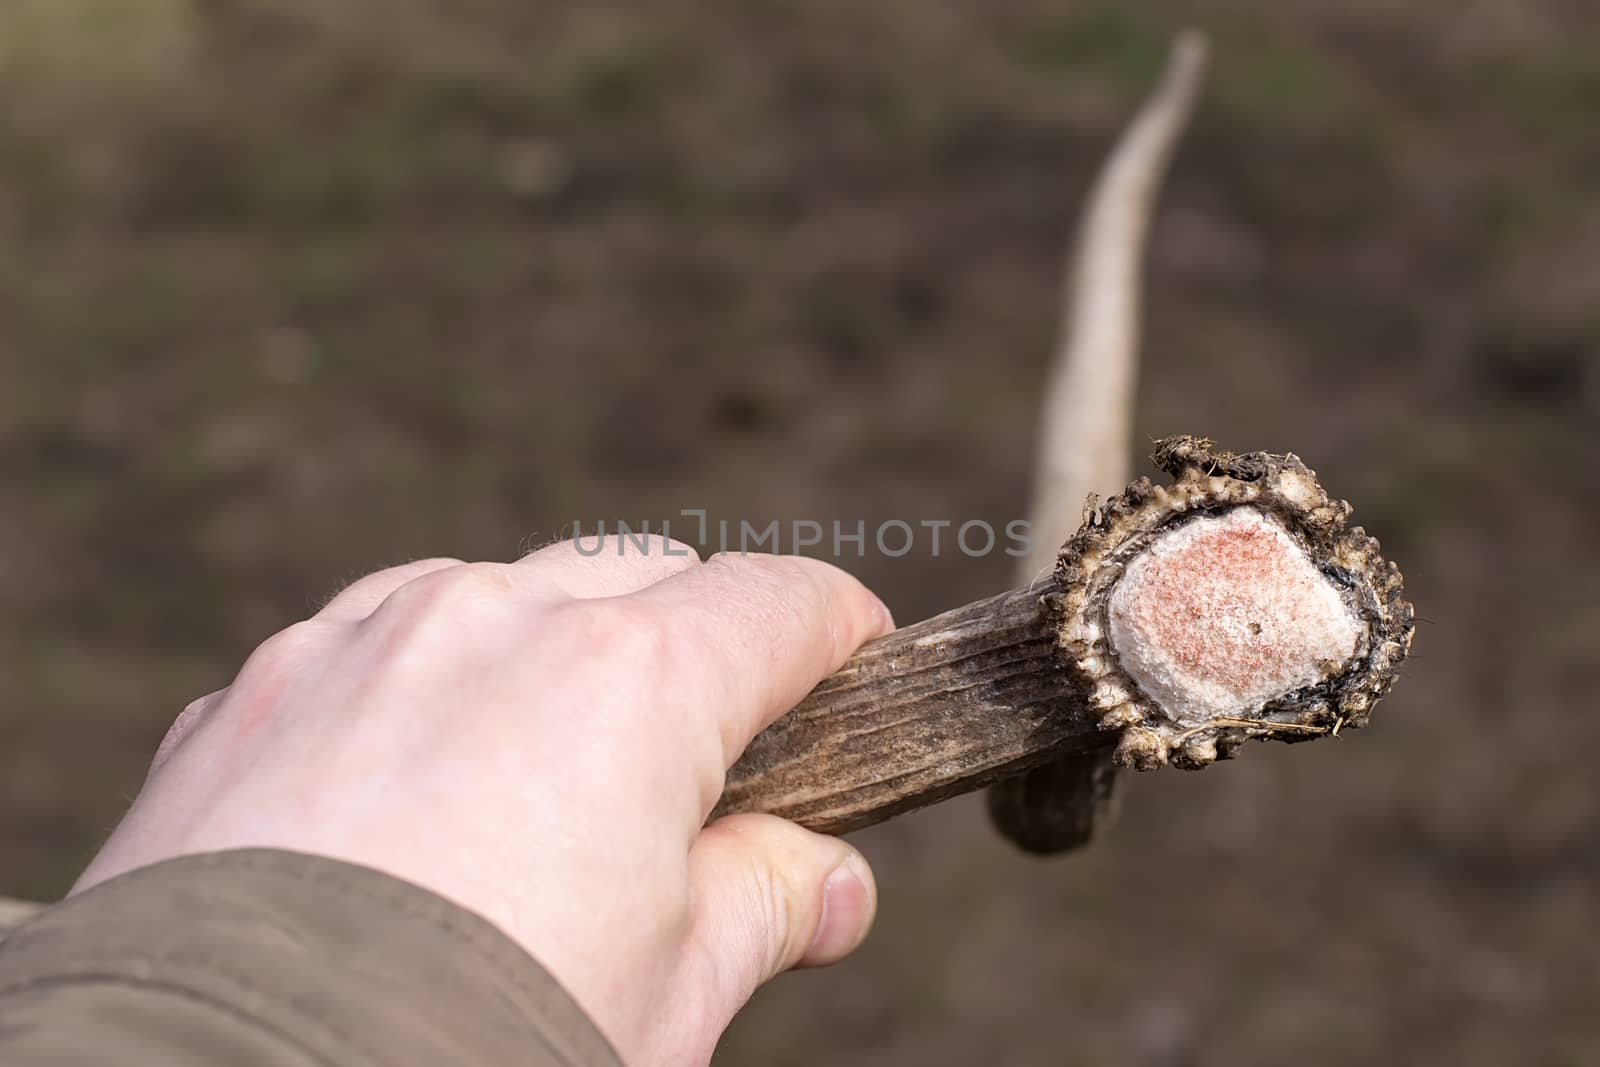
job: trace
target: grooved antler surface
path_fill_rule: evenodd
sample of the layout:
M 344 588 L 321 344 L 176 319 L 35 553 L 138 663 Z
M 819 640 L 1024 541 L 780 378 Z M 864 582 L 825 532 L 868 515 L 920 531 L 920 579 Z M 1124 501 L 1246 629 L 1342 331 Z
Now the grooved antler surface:
M 1005 593 L 904 628 L 864 646 L 842 670 L 826 679 L 799 705 L 758 736 L 731 770 L 717 815 L 746 811 L 770 811 L 822 832 L 841 833 L 956 795 L 1061 753 L 1108 748 L 1115 741 L 1072 693 L 1039 597 L 1055 586 L 1045 581 L 1036 588 Z

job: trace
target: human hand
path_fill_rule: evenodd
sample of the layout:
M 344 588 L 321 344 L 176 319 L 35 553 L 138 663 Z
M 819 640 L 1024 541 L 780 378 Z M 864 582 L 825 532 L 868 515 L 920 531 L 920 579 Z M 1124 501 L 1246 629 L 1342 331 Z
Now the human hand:
M 556 543 L 512 564 L 427 560 L 379 572 L 351 584 L 318 613 L 263 642 L 229 687 L 189 705 L 168 732 L 133 808 L 79 881 L 76 891 L 133 868 L 186 854 L 242 847 L 275 847 L 337 858 L 379 869 L 439 893 L 495 922 L 560 979 L 629 1063 L 704 1063 L 731 1017 L 760 984 L 790 967 L 834 963 L 858 946 L 874 917 L 875 887 L 865 860 L 848 845 L 771 816 L 735 815 L 705 826 L 729 768 L 749 740 L 868 639 L 893 628 L 887 609 L 857 581 L 827 563 L 791 557 L 717 556 L 702 564 L 686 547 L 656 537 L 644 553 L 613 540 L 588 558 L 571 542 Z

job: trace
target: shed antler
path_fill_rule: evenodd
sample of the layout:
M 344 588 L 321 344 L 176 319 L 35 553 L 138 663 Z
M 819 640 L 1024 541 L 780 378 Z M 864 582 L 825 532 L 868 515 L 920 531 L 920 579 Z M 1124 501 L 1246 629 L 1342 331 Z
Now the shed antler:
M 1392 684 L 1412 639 L 1412 610 L 1402 597 L 1399 573 L 1360 528 L 1346 528 L 1350 505 L 1329 499 L 1297 456 L 1215 451 L 1208 440 L 1180 436 L 1158 442 L 1154 462 L 1175 479 L 1169 486 L 1142 479 L 1099 506 L 1092 497 L 1127 479 L 1136 370 L 1140 264 L 1156 188 L 1199 89 L 1207 50 L 1200 35 L 1186 32 L 1176 43 L 1162 82 L 1123 137 L 1091 194 L 1068 295 L 1065 328 L 1043 411 L 1032 525 L 1037 551 L 1023 563 L 1017 590 L 949 612 L 870 643 L 752 743 L 732 769 L 717 814 L 765 810 L 823 832 L 844 832 L 994 782 L 989 807 L 1000 829 L 1026 849 L 1050 853 L 1085 842 L 1110 809 L 1113 767 L 1203 766 L 1231 755 L 1250 737 L 1302 742 L 1364 724 L 1373 704 Z M 1083 525 L 1056 554 L 1047 547 L 1082 516 Z
M 1231 755 L 1248 739 L 1308 740 L 1365 724 L 1373 704 L 1392 685 L 1412 638 L 1412 607 L 1402 599 L 1399 574 L 1360 528 L 1346 528 L 1350 505 L 1327 498 L 1310 470 L 1293 455 L 1223 453 L 1201 438 L 1177 437 L 1158 442 L 1155 460 L 1175 481 L 1159 486 L 1143 478 L 1096 510 L 1060 551 L 1052 574 L 1029 586 L 945 613 L 869 643 L 754 741 L 732 769 L 716 814 L 769 811 L 825 833 L 849 831 L 1068 756 L 1103 753 L 1120 766 L 1198 768 Z
M 1075 260 L 1065 291 L 1062 333 L 1043 404 L 1030 519 L 1034 536 L 1032 551 L 1019 565 L 1018 580 L 1029 582 L 1054 566 L 1058 544 L 1079 525 L 1087 495 L 1116 493 L 1130 478 L 1133 457 L 1132 420 L 1138 366 L 1141 272 L 1146 238 L 1160 183 L 1203 82 L 1208 49 L 1203 35 L 1188 30 L 1175 41 L 1164 76 L 1109 156 L 1086 202 Z
M 1086 203 L 1075 263 L 1067 283 L 1062 333 L 1040 418 L 1040 435 L 1030 519 L 1033 549 L 1020 563 L 1016 580 L 1027 584 L 1054 565 L 1056 545 L 1076 527 L 1090 494 L 1110 495 L 1129 480 L 1132 456 L 1132 420 L 1138 368 L 1141 268 L 1148 229 L 1161 180 L 1203 83 L 1208 48 L 1202 34 L 1187 30 L 1174 43 L 1163 78 L 1108 158 Z M 1070 755 L 997 784 L 988 792 L 989 813 L 998 830 L 1020 847 L 1043 855 L 1084 845 L 1116 813 L 1115 770 L 1104 751 Z

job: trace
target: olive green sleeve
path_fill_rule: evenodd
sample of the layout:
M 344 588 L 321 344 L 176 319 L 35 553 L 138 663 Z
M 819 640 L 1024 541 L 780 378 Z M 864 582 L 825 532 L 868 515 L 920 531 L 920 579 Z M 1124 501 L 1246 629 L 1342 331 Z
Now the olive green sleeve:
M 551 975 L 491 924 L 428 891 L 372 870 L 329 859 L 275 850 L 240 850 L 179 858 L 110 880 L 47 910 L 0 943 L 0 1062 L 10 1067 L 78 1067 L 82 1065 L 292 1067 L 303 1065 L 600 1067 L 620 1062 L 598 1031 Z

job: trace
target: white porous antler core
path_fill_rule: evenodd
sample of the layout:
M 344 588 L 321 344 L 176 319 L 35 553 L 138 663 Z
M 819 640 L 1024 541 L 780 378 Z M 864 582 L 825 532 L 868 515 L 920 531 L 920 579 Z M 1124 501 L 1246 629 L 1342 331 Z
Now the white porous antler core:
M 1346 663 L 1355 651 L 1361 628 L 1338 592 L 1278 523 L 1253 508 L 1238 507 L 1219 515 L 1201 515 L 1162 533 L 1126 567 L 1107 603 L 1111 638 L 1124 670 L 1175 723 L 1197 726 L 1214 718 L 1252 714 L 1269 701 L 1323 679 Z

